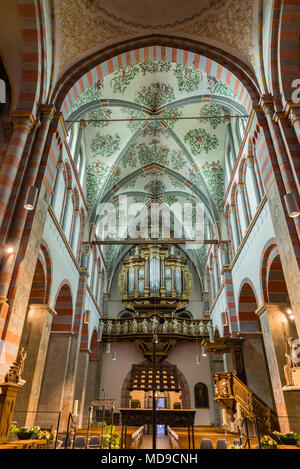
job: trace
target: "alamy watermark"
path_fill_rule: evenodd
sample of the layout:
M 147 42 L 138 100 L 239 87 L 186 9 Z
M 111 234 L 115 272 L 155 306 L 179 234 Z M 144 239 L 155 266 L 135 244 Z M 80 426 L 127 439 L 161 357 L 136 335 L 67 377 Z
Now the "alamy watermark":
M 292 82 L 292 88 L 296 88 L 295 89 L 292 93 L 291 98 L 293 103 L 297 104 L 300 103 L 300 78 L 296 79 L 295 78 Z
M 100 203 L 97 208 L 97 219 L 96 234 L 102 239 L 151 239 L 155 240 L 162 239 L 174 239 L 187 240 L 186 245 L 187 248 L 194 248 L 196 243 L 202 244 L 204 240 L 204 212 L 205 208 L 204 204 L 193 201 L 182 204 L 175 202 L 170 205 L 163 203 L 152 202 L 149 206 L 141 202 L 129 203 L 127 196 L 119 196 L 117 205 L 110 203 Z M 188 239 L 194 241 L 194 243 L 188 243 Z

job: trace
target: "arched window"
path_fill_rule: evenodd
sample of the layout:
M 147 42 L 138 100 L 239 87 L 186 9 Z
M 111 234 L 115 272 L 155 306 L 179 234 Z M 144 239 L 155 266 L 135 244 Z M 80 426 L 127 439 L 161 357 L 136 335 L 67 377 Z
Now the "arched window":
M 208 390 L 207 386 L 203 383 L 197 383 L 194 388 L 195 406 L 195 408 L 209 408 Z

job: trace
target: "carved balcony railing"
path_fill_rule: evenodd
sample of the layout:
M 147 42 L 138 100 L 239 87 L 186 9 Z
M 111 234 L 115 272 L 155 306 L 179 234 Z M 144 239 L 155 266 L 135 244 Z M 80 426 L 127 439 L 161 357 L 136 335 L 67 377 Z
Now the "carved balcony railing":
M 258 425 L 263 432 L 270 433 L 276 430 L 279 430 L 279 422 L 276 413 L 241 381 L 238 377 L 231 373 L 223 372 L 225 373 L 217 373 L 214 375 L 215 385 L 215 399 L 222 408 L 226 409 L 230 416 L 232 421 L 235 420 L 234 415 L 237 411 L 237 405 L 238 403 L 241 415 L 254 422 Z
M 211 329 L 212 328 L 211 321 L 207 319 L 200 319 L 198 320 L 167 316 L 163 318 L 164 322 L 160 324 L 157 318 L 151 317 L 141 316 L 127 319 L 103 319 L 102 327 L 100 323 L 100 330 L 103 329 L 102 335 L 103 341 L 137 340 L 136 339 L 151 337 L 156 330 L 158 335 L 158 336 L 167 338 L 186 339 L 194 340 L 208 337 Z

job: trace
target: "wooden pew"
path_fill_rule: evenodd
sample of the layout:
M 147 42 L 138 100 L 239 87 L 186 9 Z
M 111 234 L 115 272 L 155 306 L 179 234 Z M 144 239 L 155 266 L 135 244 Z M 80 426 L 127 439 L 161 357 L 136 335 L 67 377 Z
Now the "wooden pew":
M 199 449 L 201 445 L 202 439 L 209 438 L 212 442 L 213 447 L 215 450 L 217 443 L 217 439 L 225 439 L 228 441 L 229 445 L 233 443 L 233 440 L 239 439 L 239 435 L 231 433 L 226 433 L 221 429 L 210 427 L 195 427 L 194 431 L 195 439 L 195 449 Z M 187 429 L 178 427 L 170 427 L 171 431 L 169 434 L 170 444 L 173 449 L 188 449 L 188 434 Z M 252 449 L 258 444 L 257 438 L 250 438 L 250 443 Z

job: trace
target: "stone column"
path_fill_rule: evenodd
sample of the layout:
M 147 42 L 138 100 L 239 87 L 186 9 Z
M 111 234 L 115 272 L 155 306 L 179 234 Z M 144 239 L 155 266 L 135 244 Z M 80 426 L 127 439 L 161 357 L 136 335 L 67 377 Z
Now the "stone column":
M 234 166 L 237 156 L 237 152 L 235 146 L 232 130 L 230 118 L 226 120 L 227 128 L 227 132 L 229 140 L 230 146 L 231 154 L 233 157 L 233 159 L 231 161 L 232 168 Z
M 73 333 L 71 332 L 61 332 L 51 331 L 46 364 L 41 389 L 38 410 L 56 412 L 63 410 L 62 406 L 68 366 L 70 354 L 71 344 Z M 48 414 L 38 413 L 35 424 L 47 428 L 54 424 L 57 419 L 58 414 Z M 66 429 L 61 424 L 60 429 L 62 431 Z
M 221 261 L 221 267 L 222 269 L 230 264 L 229 253 L 229 245 L 223 243 L 219 245 L 219 250 Z
M 289 337 L 297 338 L 295 325 L 289 320 L 287 312 L 289 306 L 281 304 L 263 304 L 256 312 L 260 319 L 265 349 L 271 380 L 276 408 L 279 420 L 281 431 L 285 433 L 291 431 L 300 432 L 300 418 L 293 418 L 300 415 L 300 408 L 299 391 L 293 390 L 284 391 L 283 388 L 286 384 L 286 380 L 284 371 L 284 367 L 287 363 L 285 355 L 287 351 L 287 343 L 286 339 Z
M 51 204 L 52 207 L 54 212 L 56 211 L 56 206 L 58 191 L 59 185 L 60 187 L 62 180 L 63 182 L 63 170 L 64 166 L 62 161 L 59 161 L 57 165 L 57 172 L 53 190 L 53 194 Z
M 248 155 L 248 161 L 247 163 L 250 170 L 253 185 L 254 191 L 256 204 L 257 206 L 260 204 L 261 198 L 258 183 L 255 171 L 255 161 L 253 156 Z
M 62 401 L 61 408 L 62 412 L 61 417 L 61 428 L 66 430 L 69 413 L 73 410 L 75 387 L 76 377 L 77 371 L 79 350 L 80 344 L 80 338 L 79 334 L 75 333 L 72 336 L 69 352 L 68 361 L 66 369 L 65 383 L 63 391 Z
M 32 114 L 15 112 L 11 114 L 11 119 L 13 122 L 13 132 L 9 141 L 6 153 L 4 156 L 0 171 L 0 226 L 1 226 L 11 194 L 11 189 L 16 178 L 21 160 L 27 141 L 28 136 L 35 125 L 35 121 Z
M 77 137 L 76 142 L 75 150 L 74 152 L 74 156 L 72 155 L 74 163 L 75 169 L 77 166 L 79 153 L 80 151 L 81 142 L 83 130 L 83 126 L 82 123 L 80 123 Z
M 62 223 L 62 227 L 64 231 L 66 237 L 68 240 L 69 235 L 69 231 L 71 226 L 71 220 L 72 218 L 70 213 L 73 205 L 72 203 L 72 199 L 73 193 L 72 189 L 68 189 L 67 192 L 66 202 Z
M 90 350 L 86 349 L 87 350 L 80 350 L 78 360 L 76 382 L 74 400 L 78 400 L 79 404 L 78 423 L 78 427 L 82 429 L 82 424 L 84 408 L 85 399 L 87 383 L 88 372 L 89 360 Z
M 247 206 L 245 194 L 246 187 L 244 185 L 240 185 L 239 188 L 239 192 L 241 196 L 241 201 L 242 213 L 244 220 L 245 226 L 245 230 L 247 230 L 247 228 L 250 222 Z
M 52 307 L 46 304 L 31 304 L 29 308 L 24 329 L 21 340 L 21 344 L 27 351 L 27 359 L 23 374 L 26 384 L 19 394 L 16 403 L 15 411 L 28 411 L 28 415 L 21 413 L 17 413 L 15 417 L 19 425 L 24 425 L 30 427 L 34 425 L 36 414 L 33 412 L 37 410 L 40 394 L 49 341 L 50 334 L 53 318 L 56 314 Z
M 237 221 L 236 214 L 236 208 L 235 206 L 231 206 L 230 211 L 230 217 L 232 230 L 234 243 L 235 251 L 236 252 L 239 246 L 240 242 L 240 238 Z

